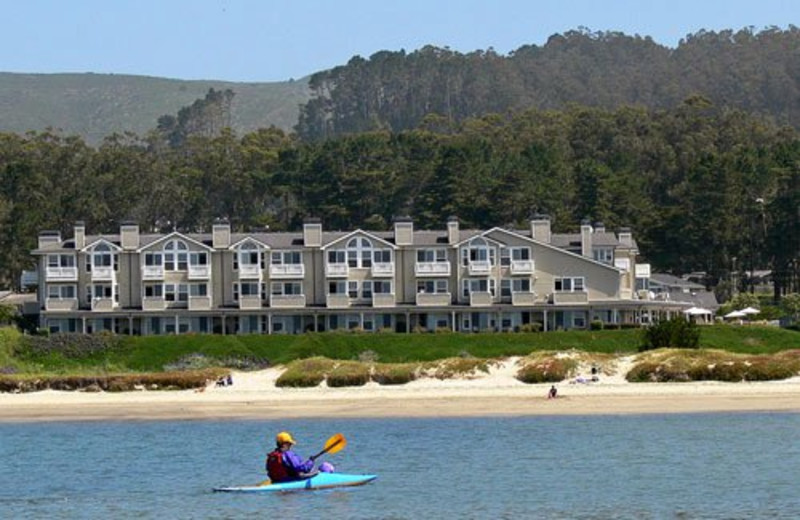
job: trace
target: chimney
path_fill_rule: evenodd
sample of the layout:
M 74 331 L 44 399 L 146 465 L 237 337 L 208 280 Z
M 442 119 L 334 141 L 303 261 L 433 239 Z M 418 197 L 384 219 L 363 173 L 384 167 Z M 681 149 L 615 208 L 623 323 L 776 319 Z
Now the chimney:
M 531 235 L 532 239 L 536 240 L 536 241 L 549 244 L 551 240 L 551 223 L 549 215 L 535 215 L 530 219 Z
M 60 249 L 61 240 L 60 231 L 54 231 L 48 230 L 46 231 L 40 231 L 38 238 L 38 249 Z
M 456 216 L 452 216 L 448 218 L 447 224 L 448 244 L 453 245 L 459 242 L 460 235 L 459 228 L 459 221 Z
M 310 217 L 304 220 L 303 229 L 303 242 L 306 247 L 321 247 L 322 237 L 322 227 L 320 218 Z
M 581 224 L 580 230 L 581 238 L 581 252 L 584 257 L 593 258 L 592 245 L 592 236 L 593 230 L 589 219 L 584 219 Z
M 137 223 L 133 221 L 123 221 L 120 226 L 121 245 L 123 250 L 134 250 L 138 249 L 140 244 L 139 233 L 139 227 Z
M 413 244 L 413 221 L 408 215 L 394 218 L 394 232 L 395 244 L 398 246 L 409 246 Z
M 619 228 L 618 235 L 618 240 L 621 246 L 628 247 L 632 247 L 633 243 L 631 229 L 627 227 Z
M 86 244 L 85 235 L 85 223 L 82 221 L 77 221 L 74 226 L 74 246 L 76 250 L 80 250 L 84 248 Z
M 597 233 L 605 233 L 606 230 L 603 222 L 599 221 L 594 223 L 594 232 Z
M 215 249 L 227 249 L 231 244 L 231 234 L 230 223 L 226 220 L 216 220 L 212 227 L 212 247 Z

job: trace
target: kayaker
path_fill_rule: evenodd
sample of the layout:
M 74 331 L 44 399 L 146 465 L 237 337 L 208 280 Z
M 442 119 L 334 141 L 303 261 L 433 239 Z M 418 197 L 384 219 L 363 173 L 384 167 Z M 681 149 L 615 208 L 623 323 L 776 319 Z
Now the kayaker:
M 304 462 L 300 457 L 291 450 L 292 446 L 297 444 L 290 433 L 284 431 L 277 434 L 276 439 L 276 449 L 271 452 L 267 455 L 265 467 L 269 477 L 272 482 L 285 482 L 305 479 L 313 476 L 318 472 L 314 471 L 314 458 L 313 456 Z

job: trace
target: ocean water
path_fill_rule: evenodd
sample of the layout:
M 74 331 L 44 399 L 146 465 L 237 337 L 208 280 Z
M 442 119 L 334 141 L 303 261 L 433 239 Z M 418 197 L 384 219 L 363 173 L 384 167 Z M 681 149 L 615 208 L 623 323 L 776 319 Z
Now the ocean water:
M 208 421 L 0 424 L 0 518 L 139 518 L 273 518 L 414 519 L 419 518 L 702 519 L 800 518 L 800 415 L 796 414 L 725 414 L 514 418 Z M 255 484 L 264 478 L 263 457 L 277 431 L 287 428 L 300 443 L 296 450 L 305 457 L 319 450 L 329 436 L 341 431 L 349 442 L 343 451 L 327 458 L 343 473 L 378 473 L 379 479 L 363 487 L 308 492 L 245 494 L 212 493 L 215 486 Z

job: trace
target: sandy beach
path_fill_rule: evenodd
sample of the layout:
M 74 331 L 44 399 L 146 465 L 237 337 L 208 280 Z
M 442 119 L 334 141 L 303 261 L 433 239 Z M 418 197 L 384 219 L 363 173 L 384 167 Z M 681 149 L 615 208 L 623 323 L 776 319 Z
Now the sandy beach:
M 305 389 L 277 388 L 274 383 L 282 371 L 280 367 L 254 372 L 233 372 L 233 386 L 219 387 L 212 384 L 201 391 L 142 391 L 114 393 L 47 391 L 19 394 L 0 394 L 0 422 L 79 420 L 219 419 L 232 418 L 267 420 L 286 418 L 425 417 L 630 414 L 768 411 L 800 413 L 800 377 L 782 381 L 750 383 L 629 383 L 623 378 L 631 359 L 621 358 L 613 370 L 602 374 L 596 382 L 564 381 L 555 385 L 559 392 L 556 399 L 547 399 L 550 384 L 525 384 L 514 379 L 516 359 L 512 358 L 492 368 L 489 374 L 479 373 L 473 377 L 449 380 L 423 378 L 404 385 L 386 386 L 370 383 L 362 387 L 328 388 L 324 383 L 320 387 Z

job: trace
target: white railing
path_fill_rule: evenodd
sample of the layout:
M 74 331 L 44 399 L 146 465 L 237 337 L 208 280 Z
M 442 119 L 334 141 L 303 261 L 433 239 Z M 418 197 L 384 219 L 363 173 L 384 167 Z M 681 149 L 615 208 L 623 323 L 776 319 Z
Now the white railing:
M 470 292 L 470 306 L 490 306 L 493 302 L 493 298 L 491 292 Z
M 47 298 L 45 302 L 45 309 L 55 311 L 72 311 L 78 309 L 78 302 L 77 298 L 60 299 L 58 298 Z
M 112 267 L 106 266 L 92 266 L 91 277 L 92 281 L 113 281 L 114 277 L 114 271 Z
M 305 268 L 304 264 L 270 264 L 270 278 L 301 278 L 305 276 Z
M 416 298 L 416 304 L 419 306 L 448 306 L 451 302 L 451 295 L 448 291 L 447 293 L 417 293 Z
M 191 265 L 190 263 L 188 270 L 188 277 L 190 280 L 197 279 L 208 279 L 210 276 L 211 269 L 209 265 Z
M 377 277 L 394 276 L 395 270 L 394 263 L 373 263 L 371 269 L 372 276 Z
M 491 265 L 489 261 L 473 261 L 468 264 L 469 275 L 486 275 L 490 274 L 491 270 Z
M 373 307 L 383 308 L 386 307 L 394 307 L 396 304 L 395 297 L 395 293 L 373 293 L 372 302 Z
M 328 293 L 326 299 L 326 303 L 327 307 L 332 308 L 346 308 L 350 307 L 351 303 L 349 296 L 345 293 Z
M 46 274 L 46 279 L 49 281 L 63 281 L 67 280 L 72 281 L 77 280 L 78 272 L 77 267 L 47 267 Z
M 262 307 L 262 303 L 260 295 L 239 295 L 239 309 L 258 309 Z
M 211 307 L 211 296 L 189 296 L 188 301 L 188 310 L 209 310 Z
M 112 298 L 92 298 L 91 303 L 91 307 L 93 311 L 111 311 L 118 306 L 117 305 Z
M 164 277 L 164 269 L 163 265 L 143 265 L 142 268 L 142 278 L 145 280 L 162 280 Z
M 536 294 L 532 292 L 512 292 L 511 297 L 511 301 L 512 305 L 518 306 L 527 305 L 535 305 Z
M 305 307 L 306 303 L 305 295 L 302 294 L 298 295 L 271 295 L 271 306 L 275 308 L 301 308 Z
M 559 304 L 588 303 L 588 292 L 582 291 L 566 292 L 568 291 L 561 292 L 557 291 L 553 293 L 553 304 Z
M 344 263 L 339 264 L 328 263 L 326 266 L 326 277 L 347 277 L 349 272 L 349 268 L 348 264 Z
M 166 309 L 166 300 L 162 297 L 143 297 L 142 302 L 142 309 L 145 311 L 157 311 Z
M 261 279 L 262 273 L 261 268 L 259 264 L 239 264 L 238 269 L 239 276 L 238 274 L 239 279 Z
M 449 276 L 451 272 L 451 266 L 449 262 L 417 262 L 415 265 L 415 276 Z
M 534 270 L 534 264 L 532 260 L 511 260 L 510 270 L 512 275 L 521 274 L 532 274 Z

